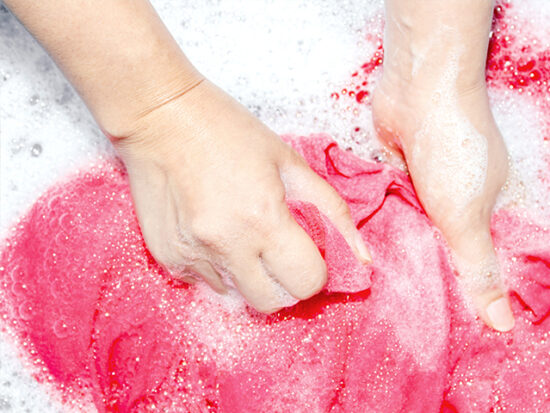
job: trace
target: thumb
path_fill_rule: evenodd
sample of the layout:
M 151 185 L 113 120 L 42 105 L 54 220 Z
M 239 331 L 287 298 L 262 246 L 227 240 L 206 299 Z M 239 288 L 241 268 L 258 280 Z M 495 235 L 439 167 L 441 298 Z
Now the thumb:
M 460 276 L 459 280 L 472 301 L 480 318 L 490 327 L 501 332 L 508 332 L 514 327 L 515 323 L 507 291 L 502 280 L 501 273 L 489 230 L 489 229 L 472 234 L 465 242 L 468 244 L 453 249 L 454 260 Z
M 372 258 L 364 242 L 360 233 L 353 222 L 348 205 L 330 185 L 307 166 L 295 166 L 281 171 L 281 176 L 288 197 L 312 203 L 330 220 L 343 237 L 359 261 L 363 263 L 368 264 L 372 262 Z

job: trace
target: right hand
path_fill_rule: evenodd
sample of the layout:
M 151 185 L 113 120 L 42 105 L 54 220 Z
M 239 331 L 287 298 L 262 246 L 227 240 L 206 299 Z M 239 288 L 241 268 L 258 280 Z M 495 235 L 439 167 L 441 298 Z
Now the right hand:
M 327 273 L 325 264 L 316 246 L 291 215 L 285 202 L 285 197 L 313 203 L 331 220 L 361 261 L 370 262 L 370 256 L 350 216 L 348 207 L 331 186 L 313 172 L 299 155 L 237 102 L 208 81 L 204 81 L 193 89 L 140 117 L 123 138 L 114 138 L 113 143 L 127 168 L 135 207 L 145 241 L 154 258 L 176 276 L 194 275 L 202 277 L 215 291 L 222 292 L 228 287 L 224 281 L 230 279 L 248 302 L 260 312 L 271 313 L 286 305 L 289 294 L 296 299 L 306 299 L 321 290 L 326 281 Z

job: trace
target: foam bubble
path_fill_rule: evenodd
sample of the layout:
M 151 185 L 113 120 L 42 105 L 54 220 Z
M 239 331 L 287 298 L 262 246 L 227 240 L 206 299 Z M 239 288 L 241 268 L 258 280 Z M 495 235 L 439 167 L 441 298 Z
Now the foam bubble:
M 308 133 L 323 131 L 332 135 L 345 147 L 350 147 L 366 157 L 381 146 L 372 140 L 373 132 L 369 105 L 341 99 L 336 101 L 329 98 L 332 91 L 342 88 L 357 65 L 376 50 L 376 46 L 365 40 L 367 35 L 380 31 L 382 0 L 310 1 L 247 1 L 203 2 L 154 0 L 153 3 L 184 50 L 202 71 L 236 97 L 277 132 Z M 47 55 L 0 2 L 0 221 L 0 234 L 4 235 L 44 189 L 69 171 L 112 150 L 78 97 Z M 501 198 L 501 206 L 517 203 L 541 210 L 550 203 L 547 187 L 540 181 L 539 170 L 547 167 L 541 155 L 548 152 L 541 138 L 541 112 L 529 96 L 498 90 L 490 90 L 496 118 L 507 144 L 518 179 L 512 182 Z M 30 368 L 24 367 L 5 333 L 0 343 L 0 409 L 33 412 L 55 412 L 61 410 L 31 377 Z M 546 0 L 524 0 L 514 2 L 516 11 L 530 21 L 529 28 L 540 39 L 548 39 L 548 20 L 550 5 Z M 230 312 L 242 311 L 242 301 L 229 293 L 224 302 Z M 226 342 L 218 345 L 238 346 L 238 343 Z M 221 334 L 212 334 L 212 340 L 220 340 Z M 539 40 L 541 48 L 549 47 Z M 403 283 L 403 295 L 408 290 Z
M 430 111 L 426 115 L 420 129 L 415 135 L 415 143 L 412 153 L 412 165 L 427 165 L 427 170 L 435 172 L 425 177 L 427 188 L 446 188 L 446 192 L 453 201 L 459 211 L 463 211 L 475 198 L 481 194 L 487 177 L 488 151 L 487 139 L 480 133 L 474 127 L 461 109 L 456 86 L 459 71 L 458 62 L 462 51 L 458 51 L 448 56 L 440 79 L 432 96 L 432 103 Z M 429 193 L 425 194 L 429 202 Z M 432 156 L 435 152 L 439 156 Z
M 493 111 L 509 153 L 511 166 L 508 183 L 504 187 L 498 199 L 496 208 L 513 207 L 527 208 L 541 214 L 549 214 L 548 205 L 550 205 L 550 192 L 544 189 L 545 185 L 543 172 L 548 167 L 544 160 L 544 153 L 550 153 L 549 145 L 544 141 L 544 120 L 533 101 L 528 95 L 513 95 L 505 91 L 494 89 L 490 93 Z

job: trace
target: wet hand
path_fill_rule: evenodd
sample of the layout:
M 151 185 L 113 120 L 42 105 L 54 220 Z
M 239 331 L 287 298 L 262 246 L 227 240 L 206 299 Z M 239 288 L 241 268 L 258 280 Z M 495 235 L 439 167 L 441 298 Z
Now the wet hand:
M 501 274 L 490 231 L 491 214 L 498 194 L 507 177 L 508 167 L 507 151 L 491 113 L 484 84 L 463 94 L 451 87 L 405 96 L 390 85 L 381 82 L 373 100 L 373 114 L 378 135 L 393 150 L 403 154 L 419 199 L 431 220 L 442 232 L 452 251 L 460 282 L 476 309 L 478 314 L 487 325 L 499 331 L 509 331 L 515 324 L 506 290 L 501 278 Z
M 347 205 L 328 184 L 312 171 L 300 156 L 242 106 L 210 82 L 203 81 L 186 93 L 140 116 L 123 138 L 114 138 L 113 143 L 127 168 L 135 207 L 145 241 L 152 255 L 176 277 L 199 276 L 217 291 L 222 292 L 232 283 L 251 305 L 261 312 L 270 313 L 284 306 L 290 296 L 302 300 L 316 294 L 325 284 L 327 275 L 325 264 L 316 246 L 301 227 L 293 220 L 284 199 L 297 199 L 313 203 L 332 221 L 360 260 L 368 262 L 370 257 L 350 216 Z

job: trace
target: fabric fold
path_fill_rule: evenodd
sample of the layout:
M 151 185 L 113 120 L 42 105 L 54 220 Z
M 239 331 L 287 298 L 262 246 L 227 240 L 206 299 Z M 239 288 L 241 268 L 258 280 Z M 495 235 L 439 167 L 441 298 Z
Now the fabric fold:
M 365 161 L 340 148 L 326 135 L 284 137 L 330 185 L 348 202 L 352 215 L 375 260 L 366 268 L 357 261 L 341 235 L 313 204 L 288 199 L 288 206 L 297 222 L 308 232 L 328 264 L 328 282 L 322 293 L 270 316 L 257 313 L 236 294 L 218 295 L 201 283 L 191 286 L 176 281 L 161 270 L 146 249 L 133 209 L 125 170 L 114 159 L 70 177 L 47 191 L 19 221 L 0 252 L 0 304 L 4 328 L 11 331 L 26 356 L 43 369 L 36 372 L 37 379 L 50 383 L 73 410 L 91 399 L 99 412 L 142 412 L 155 406 L 158 411 L 281 412 L 293 411 L 324 412 L 471 412 L 496 410 L 550 412 L 547 371 L 550 362 L 549 319 L 550 305 L 550 224 L 541 217 L 527 217 L 526 211 L 502 210 L 494 213 L 492 229 L 498 255 L 510 290 L 517 325 L 511 333 L 500 334 L 485 327 L 468 308 L 459 289 L 446 244 L 425 215 L 406 174 L 387 165 Z

